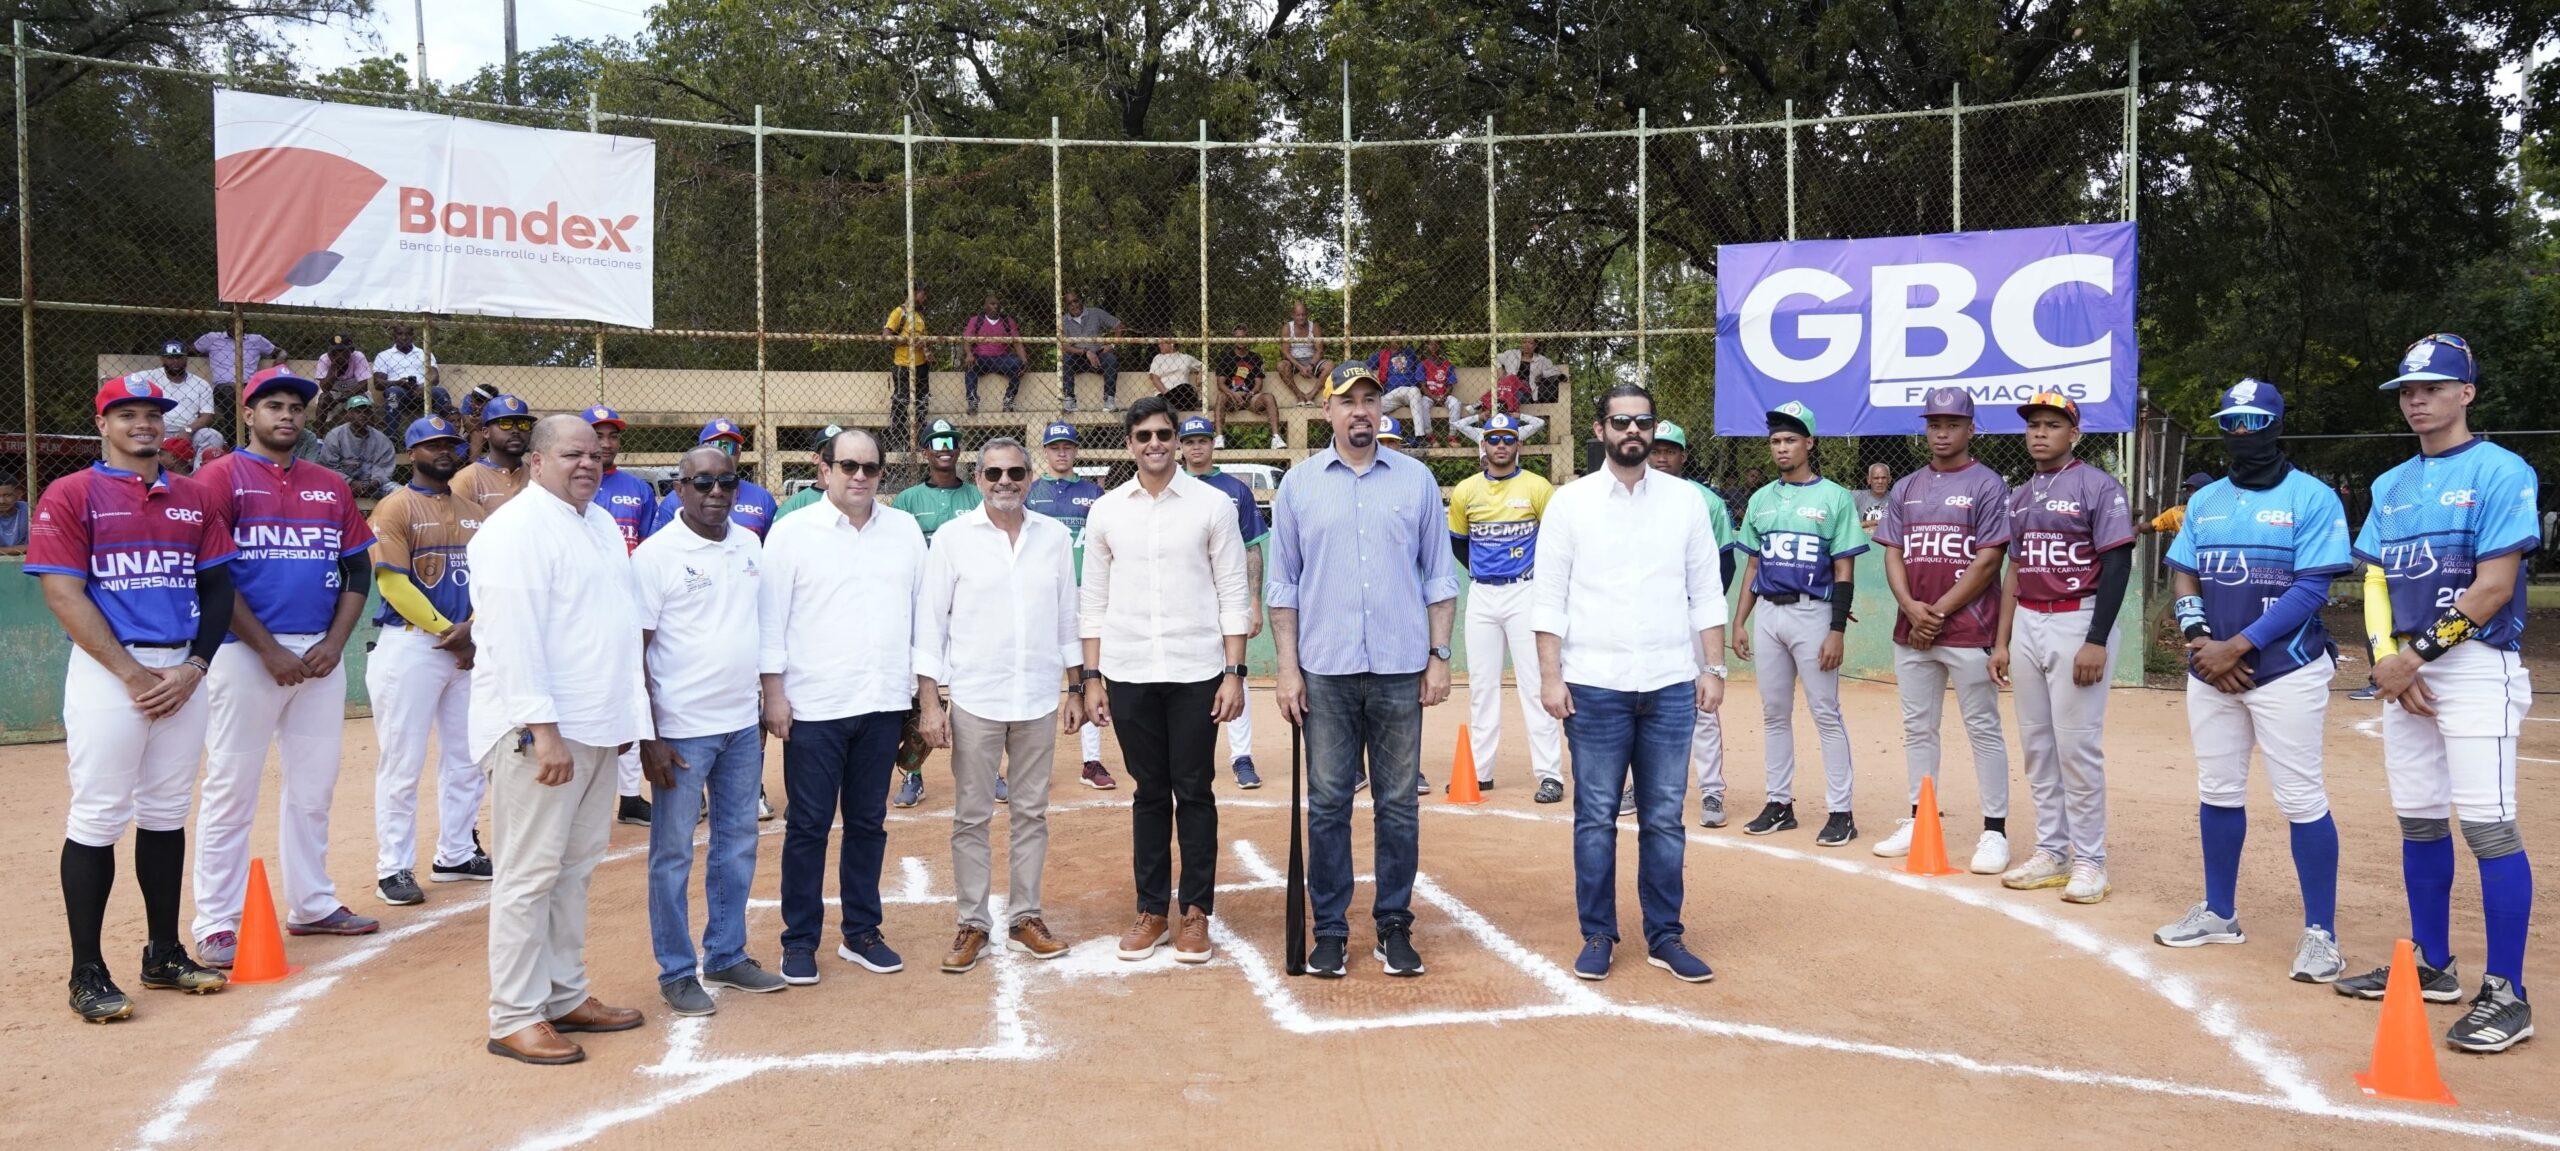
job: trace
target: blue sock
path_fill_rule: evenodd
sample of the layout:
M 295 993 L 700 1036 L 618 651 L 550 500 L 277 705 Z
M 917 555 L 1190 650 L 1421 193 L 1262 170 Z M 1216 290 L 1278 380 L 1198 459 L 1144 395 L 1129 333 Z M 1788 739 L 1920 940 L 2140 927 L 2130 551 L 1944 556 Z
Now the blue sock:
M 2334 939 L 2339 842 L 2334 819 L 2325 813 L 2318 820 L 2290 824 L 2291 844 L 2304 910 L 2305 928 L 2316 927 L 2330 932 Z
M 2451 961 L 2449 920 L 2451 892 L 2455 876 L 2455 847 L 2450 835 L 2430 840 L 2403 839 L 2403 870 L 2411 923 L 2411 936 L 2425 965 L 2441 970 Z
M 2199 804 L 2199 820 L 2204 859 L 2206 904 L 2213 913 L 2226 919 L 2235 916 L 2236 879 L 2246 835 L 2247 820 L 2245 808 Z
M 2526 996 L 2522 972 L 2533 899 L 2532 871 L 2526 853 L 2517 853 L 2479 861 L 2487 939 L 2486 972 L 2509 980 L 2519 998 Z

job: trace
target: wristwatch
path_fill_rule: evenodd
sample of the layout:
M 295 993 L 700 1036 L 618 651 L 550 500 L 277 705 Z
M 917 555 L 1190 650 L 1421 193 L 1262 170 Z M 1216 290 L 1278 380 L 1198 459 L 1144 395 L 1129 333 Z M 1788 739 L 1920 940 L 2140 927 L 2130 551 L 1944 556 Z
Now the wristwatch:
M 1705 669 L 1706 673 L 1721 680 L 1729 678 L 1729 670 L 1727 665 L 1720 663 L 1706 665 Z
M 1437 645 L 1429 648 L 1428 653 L 1431 658 L 1450 663 L 1453 659 L 1453 651 L 1448 645 Z
M 1223 674 L 1241 679 L 1249 676 L 1249 667 L 1244 664 L 1228 665 L 1223 670 Z
M 1089 685 L 1104 678 L 1102 673 L 1098 669 L 1087 668 L 1082 670 L 1080 678 L 1082 684 Z

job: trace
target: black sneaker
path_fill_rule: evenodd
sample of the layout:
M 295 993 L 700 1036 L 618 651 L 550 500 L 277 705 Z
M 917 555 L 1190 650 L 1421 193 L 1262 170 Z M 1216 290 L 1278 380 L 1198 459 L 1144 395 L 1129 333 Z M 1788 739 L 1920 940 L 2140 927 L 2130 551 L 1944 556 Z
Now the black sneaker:
M 1553 804 L 1561 801 L 1564 794 L 1561 782 L 1554 779 L 1542 779 L 1533 796 L 1534 802 L 1541 804 Z
M 69 1004 L 86 1021 L 100 1024 L 131 1016 L 132 1002 L 112 981 L 105 966 L 100 963 L 86 963 L 75 968 L 69 979 Z
M 1337 979 L 1344 976 L 1346 968 L 1346 938 L 1320 935 L 1307 962 L 1307 973 L 1320 978 Z
M 411 870 L 405 869 L 377 879 L 377 896 L 387 904 L 398 906 L 418 905 L 424 902 L 425 898 Z
M 2502 1052 L 2534 1034 L 2529 1003 L 2515 995 L 2509 980 L 2488 974 L 2468 1013 L 2446 1033 L 2446 1042 L 2455 1048 L 2476 1053 Z
M 651 804 L 645 797 L 634 795 L 620 797 L 617 815 L 617 822 L 634 825 L 647 826 L 651 818 Z
M 2437 1003 L 2453 1003 L 2461 998 L 2462 989 L 2454 960 L 2449 958 L 2447 965 L 2440 971 L 2421 962 L 2416 965 L 2421 996 L 2425 1001 Z M 2339 995 L 2368 1000 L 2382 1000 L 2387 989 L 2390 968 L 2386 965 L 2364 974 L 2338 980 L 2332 985 Z
M 1791 803 L 1769 802 L 1758 815 L 1746 824 L 1744 830 L 1747 835 L 1760 836 L 1797 829 L 1799 825 Z
M 1624 816 L 1634 814 L 1636 810 L 1636 804 L 1631 782 L 1622 790 L 1617 815 Z
M 171 943 L 165 946 L 145 945 L 142 958 L 141 985 L 146 989 L 178 990 L 192 994 L 208 994 L 224 990 L 229 978 L 222 972 L 202 966 L 190 957 L 182 944 Z
M 475 850 L 474 855 L 462 864 L 449 866 L 438 863 L 431 866 L 431 880 L 440 883 L 463 881 L 491 882 L 494 874 L 492 861 L 486 853 Z
M 1373 957 L 1382 962 L 1386 975 L 1402 977 L 1418 976 L 1425 973 L 1424 964 L 1411 943 L 1409 925 L 1398 924 L 1380 928 L 1378 942 L 1373 951 Z
M 1825 825 L 1817 835 L 1815 842 L 1817 846 L 1840 846 L 1858 838 L 1858 833 L 1852 814 L 1848 812 L 1830 812 Z

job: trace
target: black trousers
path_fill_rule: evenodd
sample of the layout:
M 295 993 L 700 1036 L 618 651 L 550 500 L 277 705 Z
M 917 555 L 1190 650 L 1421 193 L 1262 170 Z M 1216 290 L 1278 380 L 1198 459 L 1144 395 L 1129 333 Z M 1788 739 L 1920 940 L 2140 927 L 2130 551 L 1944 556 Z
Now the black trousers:
M 1220 680 L 1216 677 L 1194 683 L 1107 683 L 1112 729 L 1117 732 L 1125 767 L 1134 782 L 1132 855 L 1137 911 L 1171 916 L 1172 852 L 1177 833 L 1180 846 L 1179 905 L 1213 912 L 1216 861 L 1219 847 L 1214 796 L 1216 726 L 1209 715 Z

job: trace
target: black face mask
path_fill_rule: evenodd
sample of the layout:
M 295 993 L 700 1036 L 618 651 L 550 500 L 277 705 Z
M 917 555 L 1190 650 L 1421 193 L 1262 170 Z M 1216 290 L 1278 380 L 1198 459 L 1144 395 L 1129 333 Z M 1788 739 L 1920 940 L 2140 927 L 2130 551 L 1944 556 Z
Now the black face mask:
M 2230 460 L 2230 479 L 2238 487 L 2251 490 L 2269 490 L 2281 482 L 2292 469 L 2285 457 L 2281 437 L 2283 422 L 2280 418 L 2255 433 L 2238 436 L 2225 434 L 2221 442 Z

